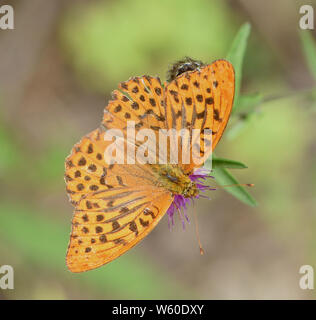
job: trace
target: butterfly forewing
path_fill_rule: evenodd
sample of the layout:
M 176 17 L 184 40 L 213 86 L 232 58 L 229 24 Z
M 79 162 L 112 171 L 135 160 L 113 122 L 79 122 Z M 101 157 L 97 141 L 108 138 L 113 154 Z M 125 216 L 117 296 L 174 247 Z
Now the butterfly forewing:
M 147 157 L 149 163 L 159 163 L 159 156 L 164 157 L 164 155 L 158 153 L 159 145 L 159 129 L 165 128 L 165 119 L 163 103 L 163 90 L 159 78 L 144 76 L 142 77 L 135 77 L 125 82 L 119 83 L 119 90 L 115 90 L 112 95 L 113 99 L 106 107 L 102 124 L 105 129 L 119 129 L 123 131 L 127 143 L 135 145 L 135 158 L 136 156 L 138 147 L 142 145 L 145 141 L 144 135 L 149 133 L 143 130 L 150 130 L 152 136 L 147 145 L 149 155 Z M 135 126 L 135 134 L 132 139 L 127 134 L 127 124 Z M 136 135 L 136 141 L 133 139 Z
M 166 108 L 166 119 L 168 128 L 175 128 L 178 130 L 181 128 L 187 128 L 191 134 L 189 140 L 182 141 L 183 145 L 177 149 L 180 151 L 185 148 L 190 150 L 190 158 L 191 160 L 189 164 L 181 163 L 185 173 L 191 173 L 194 169 L 202 164 L 194 164 L 193 157 L 202 157 L 206 160 L 215 148 L 223 133 L 229 119 L 233 103 L 235 78 L 233 66 L 227 60 L 218 60 L 206 66 L 199 70 L 184 73 L 165 86 Z M 193 129 L 200 129 L 201 135 L 193 135 Z M 210 130 L 211 132 L 208 136 L 204 135 L 203 130 Z M 197 142 L 200 147 L 198 155 L 195 148 Z

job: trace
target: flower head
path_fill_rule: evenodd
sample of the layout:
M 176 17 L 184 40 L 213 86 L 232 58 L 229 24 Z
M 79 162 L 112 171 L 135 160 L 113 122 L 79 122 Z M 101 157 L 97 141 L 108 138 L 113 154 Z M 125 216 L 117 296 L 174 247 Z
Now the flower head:
M 199 193 L 192 197 L 186 198 L 182 195 L 178 194 L 174 196 L 174 199 L 167 211 L 168 217 L 168 225 L 170 229 L 174 224 L 174 215 L 176 211 L 178 211 L 180 218 L 182 222 L 183 228 L 185 228 L 185 219 L 189 223 L 189 219 L 187 215 L 187 207 L 190 202 L 193 204 L 195 199 L 199 199 L 201 197 L 207 197 Z M 199 168 L 194 171 L 194 173 L 189 176 L 190 180 L 195 183 L 197 188 L 201 191 L 211 190 L 215 190 L 215 188 L 211 188 L 210 186 L 206 185 L 206 178 L 215 178 L 209 175 L 210 171 L 203 168 Z

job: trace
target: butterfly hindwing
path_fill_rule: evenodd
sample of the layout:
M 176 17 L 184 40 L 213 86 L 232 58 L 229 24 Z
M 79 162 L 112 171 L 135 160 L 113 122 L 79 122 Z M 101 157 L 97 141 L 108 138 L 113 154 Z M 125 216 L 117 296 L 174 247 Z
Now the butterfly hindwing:
M 72 225 L 72 232 L 68 249 L 66 261 L 69 269 L 73 272 L 81 272 L 96 268 L 109 262 L 118 257 L 127 251 L 141 240 L 155 227 L 171 204 L 173 198 L 167 193 L 157 193 L 157 190 L 153 196 L 149 189 L 147 192 L 133 188 L 133 189 L 122 191 L 116 195 L 130 192 L 130 196 L 121 197 L 119 201 L 115 201 L 115 196 L 111 199 L 107 201 L 107 207 L 95 208 L 95 199 L 90 198 L 85 201 L 89 203 L 89 209 L 77 209 L 74 215 Z
M 147 235 L 154 227 L 165 213 L 173 200 L 170 192 L 154 184 L 154 180 L 147 168 L 147 165 L 140 166 L 121 164 L 108 165 L 101 157 L 107 145 L 103 139 L 104 131 L 97 129 L 82 139 L 80 143 L 75 145 L 71 154 L 66 161 L 66 169 L 65 178 L 69 195 L 75 208 L 75 212 L 72 223 L 72 231 L 66 259 L 68 268 L 74 272 L 86 271 L 107 263 L 124 253 Z

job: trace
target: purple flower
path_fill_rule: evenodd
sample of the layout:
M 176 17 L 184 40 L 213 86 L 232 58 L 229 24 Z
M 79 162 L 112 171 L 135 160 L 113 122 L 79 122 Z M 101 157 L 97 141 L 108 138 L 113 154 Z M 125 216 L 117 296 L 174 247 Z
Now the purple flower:
M 175 212 L 178 212 L 184 229 L 185 227 L 185 220 L 190 223 L 189 219 L 187 215 L 187 207 L 190 203 L 194 204 L 194 199 L 199 199 L 200 197 L 204 197 L 209 198 L 203 195 L 199 194 L 195 196 L 189 198 L 185 198 L 184 196 L 176 194 L 174 199 L 167 211 L 168 217 L 168 225 L 170 229 L 174 224 L 174 216 Z M 191 175 L 188 177 L 195 183 L 197 187 L 200 191 L 213 190 L 217 190 L 205 184 L 207 178 L 215 178 L 209 175 L 210 171 L 203 168 L 199 168 Z

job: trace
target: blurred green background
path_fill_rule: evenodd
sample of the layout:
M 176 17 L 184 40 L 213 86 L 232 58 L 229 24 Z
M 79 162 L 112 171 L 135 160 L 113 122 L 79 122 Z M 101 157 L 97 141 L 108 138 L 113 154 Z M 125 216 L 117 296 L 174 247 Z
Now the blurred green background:
M 316 267 L 316 127 L 315 76 L 316 63 L 308 49 L 315 34 L 299 29 L 299 6 L 310 3 L 316 11 L 316 1 L 274 0 L 197 0 L 191 1 L 102 0 L 8 1 L 15 8 L 15 30 L 0 30 L 0 265 L 11 264 L 15 271 L 15 290 L 0 290 L 0 299 L 229 299 L 236 298 L 291 299 L 315 298 L 315 291 L 299 289 L 299 267 L 306 264 Z M 169 64 L 186 55 L 209 62 L 226 56 L 241 24 L 250 22 L 252 27 L 244 60 L 241 97 L 255 97 L 245 111 L 235 115 L 216 151 L 217 156 L 243 161 L 249 169 L 231 170 L 241 183 L 254 183 L 251 193 L 259 203 L 257 207 L 247 206 L 222 190 L 211 192 L 211 201 L 202 200 L 197 203 L 200 235 L 206 254 L 200 257 L 193 222 L 183 231 L 179 220 L 171 233 L 168 229 L 166 217 L 142 243 L 120 258 L 106 266 L 83 274 L 72 274 L 66 269 L 65 260 L 73 208 L 68 202 L 64 181 L 64 160 L 75 142 L 99 125 L 104 107 L 117 83 L 137 75 L 159 75 L 163 81 Z M 305 54 L 301 39 L 305 41 Z

